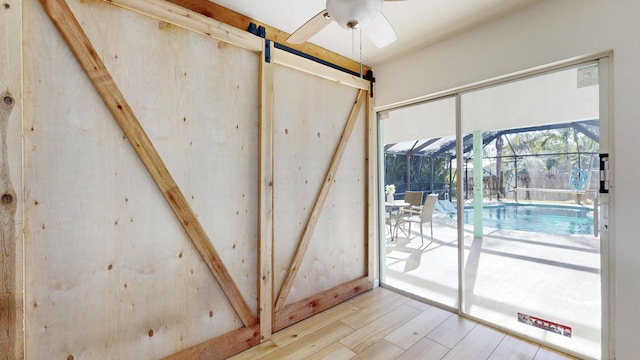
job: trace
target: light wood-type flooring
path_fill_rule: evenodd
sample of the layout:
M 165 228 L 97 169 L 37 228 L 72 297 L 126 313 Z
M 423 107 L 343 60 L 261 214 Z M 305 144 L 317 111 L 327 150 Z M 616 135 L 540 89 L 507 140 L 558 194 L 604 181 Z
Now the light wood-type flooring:
M 272 339 L 233 357 L 234 360 L 249 359 L 279 360 L 286 359 L 329 359 L 333 360 L 348 359 L 442 359 L 449 360 L 494 359 L 523 359 L 546 360 L 574 359 L 567 356 L 456 315 L 436 307 L 430 306 L 383 288 L 376 288 L 351 300 L 334 307 L 272 335 Z

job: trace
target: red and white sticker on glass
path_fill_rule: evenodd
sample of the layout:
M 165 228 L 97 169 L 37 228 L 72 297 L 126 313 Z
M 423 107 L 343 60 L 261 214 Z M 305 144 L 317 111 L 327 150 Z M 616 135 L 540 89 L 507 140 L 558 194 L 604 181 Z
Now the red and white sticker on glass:
M 518 321 L 541 329 L 559 334 L 570 338 L 572 335 L 572 331 L 571 327 L 542 319 L 522 313 L 517 313 Z

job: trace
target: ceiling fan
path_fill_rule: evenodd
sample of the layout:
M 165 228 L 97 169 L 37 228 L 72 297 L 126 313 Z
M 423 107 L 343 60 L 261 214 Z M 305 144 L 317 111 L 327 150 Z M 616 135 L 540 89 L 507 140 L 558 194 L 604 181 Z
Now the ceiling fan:
M 337 24 L 346 29 L 361 29 L 379 49 L 394 42 L 397 38 L 396 34 L 393 28 L 381 11 L 382 5 L 384 1 L 403 1 L 401 0 L 326 0 L 326 8 L 313 17 L 288 37 L 287 42 L 294 44 L 299 44 L 304 42 L 316 34 L 328 25 L 331 21 L 335 21 Z

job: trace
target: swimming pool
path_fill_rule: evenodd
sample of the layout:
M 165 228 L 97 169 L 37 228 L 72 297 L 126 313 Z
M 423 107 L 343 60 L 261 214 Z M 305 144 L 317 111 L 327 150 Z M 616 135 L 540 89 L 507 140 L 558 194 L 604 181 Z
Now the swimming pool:
M 483 207 L 483 226 L 492 228 L 524 231 L 564 235 L 569 234 L 593 234 L 593 210 L 589 208 L 566 206 L 529 205 L 527 204 L 503 204 L 505 205 Z M 465 224 L 473 224 L 473 208 L 465 208 Z

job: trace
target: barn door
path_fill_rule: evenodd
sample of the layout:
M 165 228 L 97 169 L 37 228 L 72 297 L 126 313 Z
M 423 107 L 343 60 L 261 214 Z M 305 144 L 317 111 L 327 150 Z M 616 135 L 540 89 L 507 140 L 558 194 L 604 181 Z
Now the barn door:
M 371 287 L 367 241 L 369 232 L 368 175 L 367 149 L 368 117 L 368 82 L 345 75 L 345 82 L 330 78 L 335 73 L 327 69 L 308 69 L 312 64 L 276 50 L 274 54 L 273 83 L 275 96 L 274 103 L 273 147 L 274 169 L 273 207 L 274 243 L 274 314 L 273 329 L 278 330 L 345 300 Z
M 372 288 L 373 248 L 367 245 L 375 235 L 374 171 L 368 160 L 373 152 L 369 82 L 273 49 L 270 64 L 265 63 L 265 41 L 165 1 L 154 0 L 62 1 L 22 2 L 23 109 L 22 114 L 24 192 L 18 205 L 24 236 L 24 337 L 14 341 L 28 359 L 169 357 L 174 359 L 225 358 L 268 339 L 272 332 Z
M 25 356 L 30 359 L 73 358 L 161 358 L 225 358 L 259 342 L 257 298 L 259 191 L 259 81 L 263 40 L 224 26 L 164 1 L 110 1 L 149 15 L 145 16 L 103 2 L 44 0 L 24 2 L 24 153 L 25 201 Z

